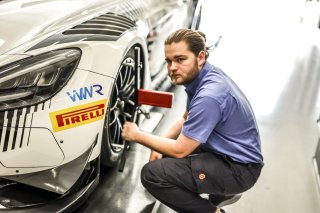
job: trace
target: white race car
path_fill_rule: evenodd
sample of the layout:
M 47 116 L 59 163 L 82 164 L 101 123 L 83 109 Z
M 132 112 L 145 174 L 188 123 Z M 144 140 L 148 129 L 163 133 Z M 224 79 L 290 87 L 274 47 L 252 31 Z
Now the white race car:
M 197 28 L 200 20 L 201 4 L 197 1 L 183 0 L 0 0 L 0 211 L 19 212 L 58 212 L 71 211 L 84 201 L 98 183 L 100 166 L 116 166 L 123 152 L 124 142 L 121 138 L 121 128 L 126 119 L 131 119 L 136 109 L 137 88 L 163 90 L 162 86 L 169 84 L 164 65 L 163 43 L 165 38 L 176 29 L 192 27 Z

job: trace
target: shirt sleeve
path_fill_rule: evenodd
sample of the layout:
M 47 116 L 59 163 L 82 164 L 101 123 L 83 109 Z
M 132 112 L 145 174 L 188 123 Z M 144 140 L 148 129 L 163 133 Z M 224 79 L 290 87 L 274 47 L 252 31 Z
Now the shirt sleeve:
M 182 134 L 195 140 L 201 143 L 205 143 L 217 124 L 220 120 L 222 116 L 221 115 L 221 111 L 219 103 L 212 97 L 205 96 L 203 97 L 197 97 L 191 101 L 189 107 L 188 116 L 183 126 L 182 130 Z

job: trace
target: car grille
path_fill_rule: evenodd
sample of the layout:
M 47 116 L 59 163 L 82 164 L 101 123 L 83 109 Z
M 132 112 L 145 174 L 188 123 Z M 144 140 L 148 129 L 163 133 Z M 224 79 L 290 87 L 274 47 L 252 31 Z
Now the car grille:
M 36 112 L 41 111 L 50 107 L 50 99 L 49 101 L 33 106 L 23 108 L 0 112 L 0 152 L 5 152 L 25 147 L 29 145 L 29 138 L 30 130 L 32 125 L 33 113 Z
M 108 13 L 94 18 L 74 27 L 62 33 L 65 35 L 76 34 L 97 34 L 104 35 L 113 36 L 118 38 L 119 37 L 126 31 L 136 26 L 135 22 L 124 16 L 111 13 Z

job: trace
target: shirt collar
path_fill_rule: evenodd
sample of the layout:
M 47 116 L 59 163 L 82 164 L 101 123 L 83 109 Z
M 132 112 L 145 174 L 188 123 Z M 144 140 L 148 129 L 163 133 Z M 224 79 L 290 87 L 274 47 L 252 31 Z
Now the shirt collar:
M 193 96 L 195 93 L 203 78 L 210 70 L 210 66 L 209 62 L 206 62 L 202 68 L 199 73 L 194 80 L 190 83 L 185 85 L 185 89 L 186 93 L 190 96 Z

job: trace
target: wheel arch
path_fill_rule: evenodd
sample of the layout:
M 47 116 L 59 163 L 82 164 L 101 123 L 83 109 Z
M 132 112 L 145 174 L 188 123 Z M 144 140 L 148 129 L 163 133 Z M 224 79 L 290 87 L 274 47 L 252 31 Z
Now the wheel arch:
M 142 76 L 140 77 L 142 81 L 142 83 L 140 87 L 145 88 L 149 88 L 150 86 L 151 79 L 149 69 L 148 58 L 148 54 L 146 46 L 144 40 L 140 37 L 141 38 L 136 38 L 131 40 L 131 42 L 127 43 L 126 48 L 123 49 L 121 58 L 120 63 L 117 64 L 118 68 L 116 73 L 113 77 L 114 81 L 113 85 L 114 84 L 122 63 L 125 58 L 126 58 L 128 53 L 131 49 L 136 47 L 140 48 L 140 60 L 142 63 L 141 72 Z M 103 130 L 99 136 L 99 137 L 97 145 L 94 149 L 91 156 L 90 160 L 94 160 L 97 157 L 102 155 L 102 145 L 104 138 L 103 134 L 104 136 Z M 111 96 L 112 91 L 111 90 L 108 96 L 109 99 Z M 106 122 L 105 120 L 104 123 Z

